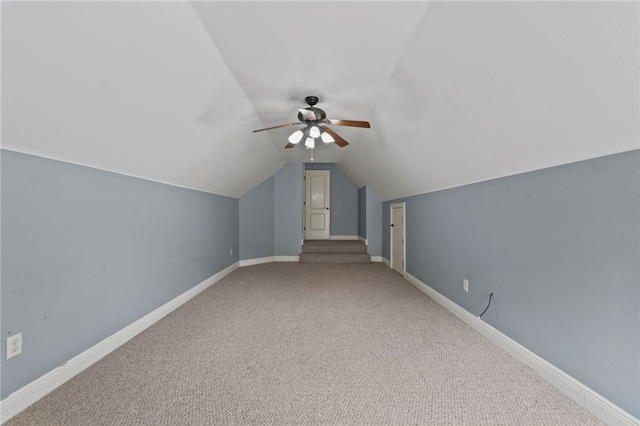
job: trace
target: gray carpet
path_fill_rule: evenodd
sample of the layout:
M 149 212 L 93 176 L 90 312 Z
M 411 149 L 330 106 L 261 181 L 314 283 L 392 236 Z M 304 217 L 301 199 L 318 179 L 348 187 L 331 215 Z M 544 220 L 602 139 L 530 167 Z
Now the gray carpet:
M 354 265 L 322 265 L 290 263 L 277 263 L 240 268 L 8 422 L 7 425 L 288 425 L 371 425 L 601 425 L 596 418 L 382 264 Z

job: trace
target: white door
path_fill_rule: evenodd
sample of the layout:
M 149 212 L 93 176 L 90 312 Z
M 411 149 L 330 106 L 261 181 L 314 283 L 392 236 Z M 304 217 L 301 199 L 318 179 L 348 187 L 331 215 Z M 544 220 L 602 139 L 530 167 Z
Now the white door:
M 311 240 L 326 239 L 330 239 L 330 170 L 307 170 L 305 173 L 305 239 Z
M 406 268 L 405 263 L 405 238 L 404 203 L 391 204 L 391 264 L 391 268 L 404 276 Z

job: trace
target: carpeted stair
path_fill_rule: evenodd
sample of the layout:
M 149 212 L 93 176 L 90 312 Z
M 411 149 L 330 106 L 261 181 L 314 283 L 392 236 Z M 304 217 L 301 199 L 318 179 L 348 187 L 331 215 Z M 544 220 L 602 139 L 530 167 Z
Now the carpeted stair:
M 302 252 L 300 256 L 300 263 L 313 264 L 325 263 L 326 264 L 362 264 L 371 262 L 371 257 L 367 252 L 367 248 L 365 244 L 356 240 L 305 240 L 302 248 Z

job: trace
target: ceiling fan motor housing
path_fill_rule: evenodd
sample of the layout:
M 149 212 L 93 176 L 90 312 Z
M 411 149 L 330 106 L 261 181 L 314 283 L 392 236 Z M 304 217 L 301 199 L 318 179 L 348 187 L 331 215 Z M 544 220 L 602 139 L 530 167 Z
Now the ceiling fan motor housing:
M 309 125 L 317 125 L 322 120 L 326 119 L 326 113 L 322 110 L 313 106 L 318 103 L 319 99 L 317 96 L 305 96 L 305 102 L 310 106 L 303 109 L 313 112 L 315 117 L 315 121 L 305 117 L 302 113 L 298 112 L 298 120 Z
M 326 114 L 322 109 L 314 107 L 306 107 L 305 110 L 308 110 L 314 113 L 316 118 L 315 121 L 321 121 L 326 119 Z M 314 120 L 310 120 L 306 118 L 299 111 L 298 115 L 298 120 L 304 123 L 312 122 Z

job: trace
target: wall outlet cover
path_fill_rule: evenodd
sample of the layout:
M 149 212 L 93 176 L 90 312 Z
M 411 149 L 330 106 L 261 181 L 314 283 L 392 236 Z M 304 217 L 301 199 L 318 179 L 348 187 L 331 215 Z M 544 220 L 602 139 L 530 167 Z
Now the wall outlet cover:
M 6 358 L 7 360 L 18 355 L 22 352 L 22 332 L 14 335 L 7 338 L 7 349 Z

